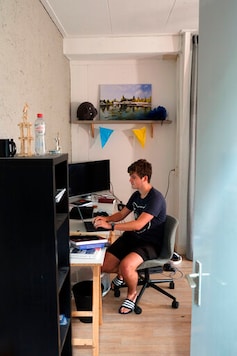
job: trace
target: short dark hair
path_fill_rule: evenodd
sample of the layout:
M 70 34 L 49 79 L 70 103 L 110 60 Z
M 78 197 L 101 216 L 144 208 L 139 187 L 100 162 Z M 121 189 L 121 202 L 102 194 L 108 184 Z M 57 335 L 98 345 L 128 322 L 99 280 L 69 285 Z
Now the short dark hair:
M 130 175 L 134 173 L 136 173 L 140 178 L 144 178 L 142 177 L 146 176 L 148 177 L 148 181 L 149 183 L 151 178 L 152 172 L 152 165 L 145 159 L 139 159 L 133 163 L 128 167 L 127 171 Z

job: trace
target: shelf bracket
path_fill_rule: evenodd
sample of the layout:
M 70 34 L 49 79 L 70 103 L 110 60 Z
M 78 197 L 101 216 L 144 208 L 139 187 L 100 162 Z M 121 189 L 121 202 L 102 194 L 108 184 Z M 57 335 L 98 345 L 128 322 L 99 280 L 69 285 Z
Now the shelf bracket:
M 93 122 L 91 125 L 91 135 L 93 139 L 95 135 L 95 130 Z
M 153 132 L 154 128 L 152 122 L 150 125 L 150 133 L 152 139 L 153 137 Z

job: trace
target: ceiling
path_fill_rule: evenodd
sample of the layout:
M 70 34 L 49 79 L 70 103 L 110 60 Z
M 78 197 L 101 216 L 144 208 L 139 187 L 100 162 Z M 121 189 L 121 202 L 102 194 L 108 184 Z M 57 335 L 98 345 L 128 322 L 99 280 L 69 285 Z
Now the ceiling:
M 108 0 L 40 0 L 54 22 L 65 39 L 70 38 L 90 37 L 121 36 L 131 36 L 165 34 L 176 34 L 183 30 L 189 30 L 198 31 L 198 14 L 199 0 Z

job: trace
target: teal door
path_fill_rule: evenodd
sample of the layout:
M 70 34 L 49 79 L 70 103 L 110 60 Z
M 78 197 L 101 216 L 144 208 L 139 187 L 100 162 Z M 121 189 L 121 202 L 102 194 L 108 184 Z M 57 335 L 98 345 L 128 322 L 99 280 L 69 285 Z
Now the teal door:
M 191 356 L 237 356 L 237 205 L 237 0 L 226 1 L 220 0 L 200 0 L 199 63 L 198 100 L 197 151 L 194 236 L 194 255 L 193 268 L 196 273 L 194 280 L 197 286 L 193 290 L 192 322 L 191 331 Z M 200 278 L 198 278 L 198 269 L 200 273 Z

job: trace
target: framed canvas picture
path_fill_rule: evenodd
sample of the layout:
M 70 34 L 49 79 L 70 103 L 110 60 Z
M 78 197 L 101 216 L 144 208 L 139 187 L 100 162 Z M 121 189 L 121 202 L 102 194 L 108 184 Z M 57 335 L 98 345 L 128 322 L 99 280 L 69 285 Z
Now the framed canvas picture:
M 110 85 L 100 85 L 100 112 L 99 114 L 100 120 L 143 120 L 151 109 L 152 99 L 152 84 L 120 84 Z

